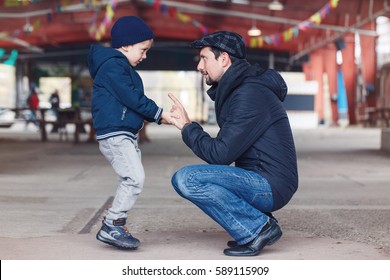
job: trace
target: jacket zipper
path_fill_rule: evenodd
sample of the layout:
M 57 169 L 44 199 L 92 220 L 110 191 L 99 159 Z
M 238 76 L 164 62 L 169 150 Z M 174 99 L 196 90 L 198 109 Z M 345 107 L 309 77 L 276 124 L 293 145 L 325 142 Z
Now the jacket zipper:
M 125 112 L 126 114 L 127 109 L 128 108 L 124 107 L 122 112 L 122 116 L 121 120 L 123 121 L 125 117 Z

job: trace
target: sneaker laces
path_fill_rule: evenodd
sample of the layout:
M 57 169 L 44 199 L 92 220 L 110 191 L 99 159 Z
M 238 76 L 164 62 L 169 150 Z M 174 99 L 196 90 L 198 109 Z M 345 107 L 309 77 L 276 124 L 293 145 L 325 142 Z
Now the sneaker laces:
M 125 235 L 126 236 L 132 237 L 131 233 L 129 231 L 127 226 L 122 226 L 122 227 L 125 232 L 124 236 Z

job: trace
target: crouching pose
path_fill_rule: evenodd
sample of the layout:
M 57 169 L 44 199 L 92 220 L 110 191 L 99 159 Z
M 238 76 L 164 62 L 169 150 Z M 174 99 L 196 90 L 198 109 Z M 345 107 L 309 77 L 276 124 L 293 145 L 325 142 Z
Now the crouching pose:
M 235 239 L 228 242 L 223 254 L 231 256 L 256 256 L 267 245 L 273 245 L 282 235 L 281 227 L 271 213 L 285 206 L 290 200 L 298 187 L 298 178 L 296 154 L 293 137 L 288 118 L 282 103 L 287 93 L 287 87 L 283 79 L 276 71 L 263 69 L 257 65 L 250 65 L 246 59 L 245 45 L 241 36 L 232 32 L 220 31 L 208 35 L 192 43 L 192 47 L 200 49 L 200 60 L 197 67 L 204 77 L 207 84 L 211 86 L 207 93 L 215 103 L 215 109 L 219 131 L 215 139 L 204 131 L 201 125 L 190 120 L 186 111 L 178 99 L 170 93 L 174 104 L 171 110 L 172 123 L 181 130 L 183 141 L 198 157 L 208 163 L 183 167 L 172 176 L 173 188 L 182 196 L 196 205 L 225 229 Z

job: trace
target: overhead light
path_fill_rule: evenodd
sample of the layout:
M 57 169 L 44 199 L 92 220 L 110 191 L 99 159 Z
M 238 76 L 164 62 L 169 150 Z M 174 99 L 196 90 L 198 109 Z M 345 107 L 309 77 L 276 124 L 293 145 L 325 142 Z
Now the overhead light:
M 282 2 L 281 4 L 278 0 L 274 0 L 268 5 L 268 9 L 271 10 L 275 10 L 279 11 L 284 9 L 282 8 L 284 8 Z
M 250 36 L 254 37 L 262 35 L 261 34 L 261 30 L 259 29 L 255 26 L 252 27 L 252 28 L 248 30 L 247 34 Z
M 251 3 L 247 0 L 233 0 L 230 2 L 234 3 L 239 4 L 249 5 Z
M 261 34 L 261 30 L 257 28 L 256 23 L 256 22 L 253 18 L 252 23 L 252 27 L 248 30 L 247 34 L 252 37 L 260 36 Z
M 29 35 L 32 31 L 33 33 L 34 28 L 30 23 L 29 18 L 26 18 L 26 23 L 23 27 L 23 30 L 26 35 Z

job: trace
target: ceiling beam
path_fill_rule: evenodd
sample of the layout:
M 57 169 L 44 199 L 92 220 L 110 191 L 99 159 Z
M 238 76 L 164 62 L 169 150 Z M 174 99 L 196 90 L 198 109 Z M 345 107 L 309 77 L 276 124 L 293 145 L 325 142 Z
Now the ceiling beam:
M 37 53 L 44 53 L 44 51 L 43 49 L 36 46 L 31 45 L 31 44 L 23 40 L 16 38 L 6 37 L 8 38 L 4 38 L 0 39 L 3 40 L 11 42 L 18 45 L 22 46 L 31 51 Z

